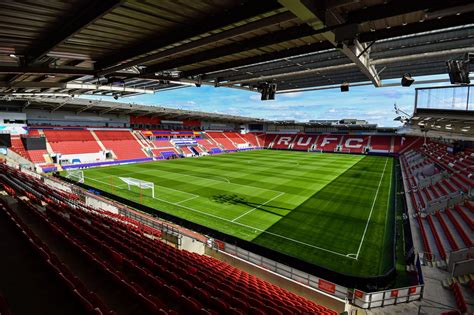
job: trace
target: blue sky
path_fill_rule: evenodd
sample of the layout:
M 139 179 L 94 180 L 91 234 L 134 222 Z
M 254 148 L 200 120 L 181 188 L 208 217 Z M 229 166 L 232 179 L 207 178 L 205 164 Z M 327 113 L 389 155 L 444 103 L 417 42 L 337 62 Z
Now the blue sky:
M 371 123 L 376 123 L 380 126 L 398 126 L 402 124 L 392 120 L 397 116 L 393 109 L 393 104 L 397 103 L 400 108 L 411 114 L 413 112 L 414 104 L 415 87 L 423 87 L 415 84 L 408 88 L 398 87 L 390 87 L 376 88 L 372 86 L 351 87 L 349 92 L 342 93 L 337 89 L 278 94 L 275 101 L 260 101 L 260 94 L 256 93 L 222 87 L 218 88 L 207 86 L 182 88 L 159 93 L 120 98 L 118 102 L 125 102 L 148 105 L 157 105 L 165 107 L 231 114 L 276 120 L 293 119 L 299 121 L 307 121 L 313 119 L 331 119 L 354 118 L 367 120 Z M 447 75 L 414 78 L 417 80 L 448 79 Z M 399 82 L 399 79 L 384 81 L 384 83 Z M 95 97 L 110 100 L 114 99 L 106 97 Z M 448 85 L 448 82 L 441 85 Z

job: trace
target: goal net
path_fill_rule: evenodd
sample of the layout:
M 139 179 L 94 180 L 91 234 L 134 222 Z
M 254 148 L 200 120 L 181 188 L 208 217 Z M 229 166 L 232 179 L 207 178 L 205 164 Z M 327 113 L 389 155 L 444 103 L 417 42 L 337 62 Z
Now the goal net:
M 84 183 L 84 174 L 82 170 L 77 170 L 71 169 L 73 170 L 67 170 L 66 176 L 65 177 L 79 183 Z
M 151 189 L 152 193 L 152 198 L 155 198 L 154 189 L 154 183 L 152 182 L 145 181 L 129 177 L 119 177 L 119 179 L 126 183 L 128 187 L 128 190 L 131 190 L 131 187 L 134 186 L 138 187 L 141 189 Z

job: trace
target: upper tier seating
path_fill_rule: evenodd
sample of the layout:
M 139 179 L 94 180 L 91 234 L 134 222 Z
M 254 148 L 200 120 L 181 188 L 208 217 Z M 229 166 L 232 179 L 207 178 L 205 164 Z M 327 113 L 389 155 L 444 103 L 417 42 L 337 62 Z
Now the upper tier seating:
M 73 247 L 111 279 L 118 286 L 129 289 L 130 294 L 136 296 L 144 308 L 151 314 L 227 314 L 295 314 L 299 313 L 336 315 L 336 312 L 283 289 L 213 258 L 177 249 L 157 239 L 153 229 L 144 226 L 133 219 L 91 208 L 83 204 L 77 195 L 52 189 L 36 179 L 0 163 L 0 173 L 5 175 L 0 177 L 0 184 L 10 194 L 16 196 L 26 196 L 32 201 L 29 205 L 33 213 L 53 230 L 64 240 L 70 242 Z M 38 211 L 35 205 L 46 201 L 46 211 Z M 153 239 L 145 235 L 154 233 Z
M 117 131 L 118 130 L 110 131 L 96 130 L 95 133 L 105 148 L 113 151 L 115 154 L 118 160 L 126 160 L 146 158 L 148 157 L 144 152 L 140 144 L 139 143 L 129 130 Z
M 73 154 L 96 153 L 102 151 L 99 145 L 89 130 L 44 130 L 44 134 L 54 153 L 69 154 Z

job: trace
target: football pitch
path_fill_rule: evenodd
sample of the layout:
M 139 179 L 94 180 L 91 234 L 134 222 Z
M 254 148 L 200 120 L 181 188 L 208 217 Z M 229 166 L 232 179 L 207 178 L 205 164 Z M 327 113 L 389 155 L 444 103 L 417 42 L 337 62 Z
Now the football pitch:
M 257 150 L 194 158 L 96 168 L 84 170 L 85 184 L 126 198 L 156 209 L 307 261 L 339 272 L 356 276 L 371 276 L 383 274 L 391 267 L 393 235 L 388 228 L 391 206 L 393 159 L 388 157 L 287 151 Z M 129 177 L 155 183 L 155 198 L 151 198 L 151 189 L 130 188 L 118 177 Z

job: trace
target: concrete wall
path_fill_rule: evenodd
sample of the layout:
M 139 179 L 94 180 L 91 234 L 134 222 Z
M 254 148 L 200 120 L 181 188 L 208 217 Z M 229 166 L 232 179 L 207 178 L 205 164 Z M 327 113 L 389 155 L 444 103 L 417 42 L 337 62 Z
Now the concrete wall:
M 108 211 L 113 213 L 118 214 L 119 212 L 118 208 L 110 203 L 100 200 L 89 195 L 85 195 L 85 201 L 86 205 L 87 205 L 94 208 Z

